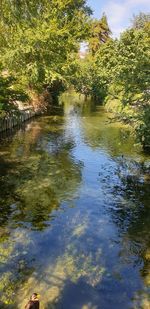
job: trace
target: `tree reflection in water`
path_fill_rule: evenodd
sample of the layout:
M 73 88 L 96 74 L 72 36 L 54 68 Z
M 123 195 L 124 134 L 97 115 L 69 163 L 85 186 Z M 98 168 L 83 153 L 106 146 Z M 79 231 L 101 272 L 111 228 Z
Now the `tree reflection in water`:
M 1 191 L 0 200 L 0 206 L 1 214 L 0 218 L 1 228 L 1 242 L 0 246 L 1 256 L 1 266 L 0 270 L 3 275 L 0 286 L 0 290 L 2 294 L 1 301 L 9 304 L 13 303 L 14 298 L 13 293 L 18 286 L 31 274 L 34 268 L 34 260 L 32 253 L 29 249 L 33 245 L 27 230 L 34 230 L 41 231 L 51 224 L 53 217 L 53 211 L 59 208 L 63 199 L 68 200 L 74 195 L 80 183 L 82 166 L 80 162 L 75 162 L 70 154 L 73 144 L 69 142 L 62 142 L 62 120 L 58 117 L 53 124 L 53 119 L 45 118 L 44 129 L 36 121 L 28 125 L 24 132 L 20 131 L 13 137 L 11 143 L 6 143 L 1 152 L 1 167 L 0 171 L 1 175 L 0 182 Z M 12 228 L 16 231 L 11 233 Z M 25 232 L 21 228 L 25 228 Z M 7 231 L 5 234 L 5 228 Z
M 103 182 L 103 186 L 104 190 L 109 192 L 110 196 L 110 203 L 108 202 L 112 217 L 113 222 L 117 225 L 120 238 L 121 246 L 119 254 L 121 262 L 129 265 L 132 261 L 134 267 L 139 269 L 142 278 L 144 283 L 144 289 L 141 287 L 135 294 L 133 302 L 135 306 L 134 308 L 149 308 L 150 306 L 150 248 L 150 197 L 149 193 L 150 183 L 150 168 L 147 161 L 144 163 L 135 161 L 126 157 L 116 157 L 117 165 L 116 170 L 110 166 L 104 167 L 105 171 L 105 176 L 102 180 L 101 174 L 99 181 Z

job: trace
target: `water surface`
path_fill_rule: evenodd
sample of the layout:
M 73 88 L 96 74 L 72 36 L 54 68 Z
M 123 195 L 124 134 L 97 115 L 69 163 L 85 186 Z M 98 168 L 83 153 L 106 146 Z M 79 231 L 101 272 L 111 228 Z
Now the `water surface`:
M 129 127 L 113 122 L 111 116 L 105 112 L 103 108 L 90 102 L 83 102 L 83 99 L 71 94 L 63 96 L 63 104 L 62 113 L 57 115 L 41 117 L 30 122 L 15 133 L 1 137 L 0 146 L 0 299 L 0 308 L 23 308 L 32 292 L 40 293 L 41 308 L 66 309 L 134 309 L 138 308 L 149 309 L 150 305 L 150 178 L 149 170 L 150 164 L 150 157 L 143 154 L 141 150 L 136 144 L 134 137 Z

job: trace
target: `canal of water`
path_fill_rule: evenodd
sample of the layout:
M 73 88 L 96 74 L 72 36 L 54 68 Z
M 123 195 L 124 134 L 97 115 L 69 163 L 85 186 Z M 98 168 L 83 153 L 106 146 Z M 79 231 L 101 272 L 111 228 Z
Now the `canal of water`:
M 42 309 L 88 309 L 150 309 L 150 303 L 150 157 L 144 154 L 135 142 L 133 134 L 129 127 L 113 121 L 111 115 L 105 112 L 103 108 L 90 102 L 85 102 L 76 95 L 66 94 L 63 98 L 63 106 L 60 113 L 52 116 L 45 116 L 35 119 L 16 132 L 2 137 L 0 141 L 0 283 L 0 308 L 10 309 L 15 308 L 23 309 L 32 292 L 38 292 Z

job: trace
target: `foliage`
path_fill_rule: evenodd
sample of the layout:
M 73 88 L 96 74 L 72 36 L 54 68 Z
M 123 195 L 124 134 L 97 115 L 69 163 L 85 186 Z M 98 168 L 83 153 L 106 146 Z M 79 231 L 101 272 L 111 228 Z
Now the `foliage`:
M 139 29 L 145 27 L 145 24 L 149 22 L 150 22 L 150 13 L 144 14 L 146 13 L 140 12 L 139 15 L 133 15 L 132 24 L 132 28 L 137 29 Z
M 111 39 L 109 39 L 105 44 L 101 44 L 97 52 L 93 56 L 90 52 L 83 61 L 82 59 L 78 61 L 78 69 L 75 77 L 73 81 L 75 87 L 77 91 L 79 91 L 84 94 L 88 95 L 92 95 L 95 99 L 99 99 L 102 102 L 105 98 L 107 94 L 108 90 L 108 87 L 114 74 L 112 66 L 114 68 L 116 60 L 115 57 L 116 42 Z
M 88 28 L 88 18 L 90 11 L 84 0 L 74 1 L 76 0 L 53 0 L 49 1 L 45 0 L 40 1 L 35 0 L 29 1 L 23 1 L 19 2 L 14 0 L 12 1 L 7 0 L 2 2 L 0 26 L 0 56 L 4 67 L 19 80 L 20 83 L 26 87 L 28 87 L 42 91 L 44 86 L 46 87 L 56 81 L 65 81 L 66 66 L 69 66 L 72 61 L 70 56 L 72 52 L 77 51 L 80 41 L 85 39 Z
M 76 90 L 86 95 L 86 96 L 91 94 L 95 98 L 99 97 L 102 101 L 106 94 L 109 77 L 109 66 L 108 62 L 110 57 L 109 58 L 109 53 L 111 53 L 113 48 L 113 42 L 110 38 L 111 31 L 108 25 L 107 18 L 104 13 L 100 20 L 94 20 L 90 22 L 90 26 L 91 26 L 88 40 L 89 52 L 85 59 L 79 59 L 77 60 L 75 73 L 73 78 L 71 78 L 71 81 L 75 87 Z
M 145 105 L 143 109 L 141 115 L 139 117 L 139 121 L 136 128 L 137 134 L 139 140 L 143 146 L 144 150 L 149 151 L 150 149 L 150 105 Z
M 145 108 L 149 110 L 150 94 L 149 86 L 150 82 L 150 77 L 149 73 L 150 69 L 150 56 L 149 52 L 150 44 L 150 27 L 149 14 L 142 14 L 142 13 L 134 17 L 132 28 L 128 29 L 122 33 L 121 38 L 116 40 L 110 39 L 108 35 L 106 40 L 99 41 L 99 45 L 95 45 L 96 49 L 89 48 L 89 51 L 84 59 L 79 61 L 79 69 L 74 84 L 77 90 L 98 99 L 104 103 L 111 102 L 114 100 L 119 103 L 119 114 L 121 112 L 123 119 L 125 115 L 126 120 L 134 121 L 140 140 L 145 148 L 145 143 L 150 146 L 149 139 L 149 121 L 145 113 Z M 99 36 L 93 32 L 93 35 L 97 40 Z M 139 125 L 142 121 L 143 125 Z
M 28 98 L 27 94 L 16 87 L 15 86 L 15 80 L 13 77 L 9 76 L 4 76 L 2 73 L 0 76 L 0 117 L 3 117 L 11 113 L 16 113 L 17 111 L 17 105 L 15 105 L 16 100 L 17 101 L 21 101 L 23 102 L 27 100 Z
M 91 28 L 89 42 L 89 48 L 92 53 L 95 54 L 95 53 L 103 43 L 107 42 L 107 41 L 110 37 L 111 32 L 108 24 L 106 15 L 104 13 L 102 17 L 100 20 L 96 20 L 96 19 L 91 22 Z
M 150 111 L 149 105 L 150 99 L 150 94 L 149 90 L 150 78 L 149 71 L 150 73 L 150 59 L 149 55 L 150 41 L 150 22 L 145 24 L 145 26 L 138 29 L 130 29 L 124 32 L 121 37 L 118 43 L 117 52 L 117 58 L 116 73 L 109 88 L 109 92 L 112 97 L 116 97 L 120 100 L 123 107 L 122 115 L 124 113 L 124 109 L 128 106 L 134 111 L 128 115 L 128 119 L 134 120 L 134 124 L 136 129 L 137 136 L 143 146 L 144 149 L 150 149 L 150 138 L 149 134 L 150 128 L 149 129 Z
M 148 100 L 149 94 L 148 87 L 150 80 L 149 74 L 148 74 L 150 67 L 149 54 L 150 38 L 149 33 L 150 35 L 150 24 L 145 27 L 147 28 L 137 30 L 131 29 L 128 30 L 123 33 L 118 43 L 117 54 L 117 61 L 116 72 L 115 77 L 113 81 L 114 83 L 119 85 L 123 95 L 122 100 L 123 105 L 130 104 L 142 104 Z

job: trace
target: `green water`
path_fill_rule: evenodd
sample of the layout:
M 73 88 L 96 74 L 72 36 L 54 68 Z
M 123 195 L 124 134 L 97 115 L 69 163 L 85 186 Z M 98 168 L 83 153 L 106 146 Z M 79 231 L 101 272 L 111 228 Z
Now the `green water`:
M 84 102 L 82 97 L 71 94 L 65 94 L 62 99 L 63 105 L 59 113 L 53 116 L 40 117 L 28 123 L 21 129 L 11 134 L 2 135 L 0 142 L 0 289 L 0 308 L 23 308 L 32 292 L 40 293 L 41 309 L 123 309 L 150 308 L 150 157 L 143 154 L 141 150 L 136 143 L 130 128 L 114 122 L 108 114 L 101 107 L 90 102 Z

